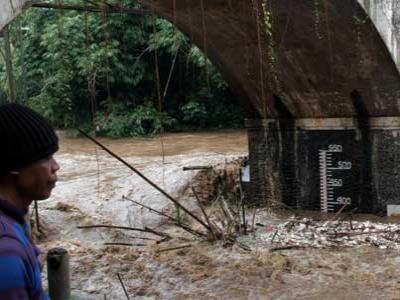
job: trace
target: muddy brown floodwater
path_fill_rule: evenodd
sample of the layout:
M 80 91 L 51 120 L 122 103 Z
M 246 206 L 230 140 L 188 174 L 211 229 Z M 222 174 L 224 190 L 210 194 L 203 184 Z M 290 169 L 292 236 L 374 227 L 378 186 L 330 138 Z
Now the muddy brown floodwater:
M 41 226 L 40 247 L 45 251 L 55 247 L 65 247 L 71 254 L 71 276 L 74 299 L 106 299 L 119 300 L 126 299 L 117 276 L 119 273 L 126 286 L 131 299 L 253 299 L 400 299 L 400 262 L 399 249 L 382 249 L 360 238 L 355 246 L 322 247 L 326 241 L 323 235 L 319 240 L 322 248 L 308 247 L 271 252 L 281 238 L 291 242 L 296 239 L 313 238 L 317 234 L 300 222 L 286 238 L 284 232 L 275 239 L 274 231 L 288 221 L 288 217 L 269 212 L 256 212 L 256 223 L 264 224 L 254 233 L 243 237 L 239 240 L 253 250 L 250 252 L 236 246 L 224 248 L 222 243 L 194 241 L 169 227 L 162 218 L 123 200 L 125 196 L 163 211 L 172 211 L 173 206 L 162 196 L 125 167 L 84 139 L 69 139 L 61 132 L 61 150 L 56 156 L 61 166 L 60 179 L 51 198 L 40 203 Z M 222 131 L 224 132 L 167 134 L 163 137 L 164 159 L 162 155 L 160 139 L 100 139 L 112 150 L 123 157 L 147 176 L 188 207 L 195 209 L 191 201 L 183 196 L 195 177 L 198 171 L 182 171 L 183 166 L 203 165 L 224 167 L 229 161 L 247 155 L 247 137 L 245 131 Z M 133 233 L 100 229 L 88 230 L 78 230 L 77 225 L 109 224 L 142 228 L 148 226 L 162 230 L 166 230 L 177 238 L 164 245 L 157 245 L 154 241 L 142 239 L 154 237 Z M 159 248 L 179 245 L 191 243 L 193 247 L 157 254 Z M 105 242 L 122 242 L 137 246 L 105 246 Z M 349 246 L 353 242 L 342 238 Z M 46 272 L 42 276 L 46 283 Z
M 169 156 L 198 153 L 212 153 L 221 154 L 242 153 L 247 151 L 247 135 L 245 131 L 218 131 L 214 132 L 180 133 L 166 134 L 161 137 L 153 138 L 108 139 L 100 138 L 98 140 L 108 147 L 111 147 L 115 153 L 126 156 L 141 156 L 145 157 L 152 156 L 156 156 L 161 157 L 163 153 L 161 143 L 162 141 L 164 145 L 164 155 Z M 64 154 L 85 153 L 89 153 L 93 152 L 94 147 L 92 142 L 84 138 L 79 138 L 75 139 L 66 137 L 65 133 L 61 132 L 58 134 L 61 138 L 61 147 L 60 152 Z

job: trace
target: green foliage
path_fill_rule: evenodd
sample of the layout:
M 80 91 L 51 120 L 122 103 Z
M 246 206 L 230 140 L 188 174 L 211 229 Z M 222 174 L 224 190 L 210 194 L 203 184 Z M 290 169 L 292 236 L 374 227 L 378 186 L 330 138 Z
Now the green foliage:
M 71 127 L 73 124 L 72 116 L 71 114 L 73 105 L 72 100 L 71 88 L 69 84 L 69 78 L 68 74 L 65 74 L 64 70 L 57 71 L 53 77 L 46 78 L 43 88 L 41 93 L 31 98 L 28 104 L 34 109 L 41 112 L 46 118 L 56 126 L 61 128 L 66 127 Z
M 190 43 L 189 39 L 166 20 L 145 16 L 121 14 L 104 15 L 71 11 L 62 11 L 38 9 L 29 9 L 12 27 L 13 59 L 18 98 L 43 114 L 58 128 L 73 128 L 79 126 L 91 126 L 101 134 L 114 137 L 157 134 L 163 128 L 170 130 L 210 127 L 236 127 L 241 125 L 242 119 L 240 109 L 222 77 L 211 63 L 197 47 Z M 0 90 L 7 91 L 7 80 L 4 63 L 0 55 Z M 157 53 L 161 92 L 157 91 L 155 57 Z M 165 97 L 162 101 L 162 113 L 158 110 L 159 104 L 158 94 L 164 95 L 165 91 Z M 118 1 L 119 4 L 132 6 L 131 1 Z M 85 5 L 81 0 L 75 0 L 74 3 Z M 0 92 L 0 98 L 5 99 L 5 94 Z M 165 88 L 170 77 L 168 89 Z M 173 72 L 170 78 L 171 67 Z
M 189 42 L 185 36 L 180 32 L 176 30 L 172 23 L 162 19 L 156 19 L 155 24 L 157 31 L 150 35 L 149 44 L 151 50 L 160 50 L 173 55 L 182 45 L 190 46 Z
M 196 100 L 193 100 L 183 105 L 181 109 L 183 114 L 183 121 L 193 125 L 197 125 L 203 127 L 206 122 L 207 118 L 207 112 L 205 104 L 201 102 L 200 103 L 195 101 Z
M 113 105 L 109 114 L 103 112 L 98 115 L 98 119 L 96 123 L 99 124 L 97 129 L 98 133 L 112 137 L 119 137 L 140 136 L 153 135 L 159 133 L 162 128 L 173 126 L 174 120 L 165 113 L 161 113 L 157 110 L 154 107 L 149 101 L 133 109 L 129 109 L 120 103 Z

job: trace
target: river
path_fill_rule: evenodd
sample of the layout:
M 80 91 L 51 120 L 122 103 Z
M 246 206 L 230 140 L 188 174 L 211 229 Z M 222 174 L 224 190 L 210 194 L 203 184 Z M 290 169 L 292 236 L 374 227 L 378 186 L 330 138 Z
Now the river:
M 170 202 L 161 194 L 122 164 L 85 138 L 70 138 L 63 132 L 58 132 L 60 139 L 60 151 L 54 156 L 60 165 L 59 180 L 50 199 L 40 202 L 39 208 L 41 219 L 42 230 L 46 232 L 40 243 L 44 249 L 61 246 L 67 248 L 71 253 L 73 270 L 81 280 L 74 280 L 72 285 L 75 291 L 95 294 L 93 299 L 97 299 L 99 290 L 106 293 L 109 288 L 119 284 L 114 279 L 104 283 L 104 268 L 95 269 L 91 268 L 94 252 L 101 251 L 104 243 L 117 240 L 126 242 L 126 236 L 122 237 L 115 233 L 110 234 L 101 230 L 91 231 L 76 229 L 80 225 L 109 224 L 134 227 L 157 226 L 161 220 L 159 216 L 133 205 L 128 201 L 122 200 L 124 196 L 162 211 L 171 206 Z M 245 131 L 217 131 L 213 132 L 179 133 L 166 134 L 161 137 L 151 138 L 137 138 L 117 139 L 99 138 L 100 142 L 127 161 L 172 196 L 180 199 L 183 192 L 196 174 L 196 171 L 183 171 L 184 166 L 210 166 L 224 163 L 238 157 L 247 155 L 247 135 Z M 116 293 L 108 293 L 112 299 L 117 299 Z M 90 299 L 89 294 L 85 294 L 82 299 Z
M 137 213 L 143 213 L 125 201 L 120 201 L 123 195 L 160 209 L 169 203 L 162 195 L 129 169 L 85 138 L 69 138 L 63 133 L 59 133 L 60 139 L 60 151 L 55 156 L 61 167 L 59 174 L 59 180 L 51 198 L 41 203 L 43 207 L 50 208 L 60 202 L 75 206 L 88 215 L 107 219 L 112 222 L 123 223 L 135 226 L 145 217 Z M 182 171 L 183 166 L 200 165 L 214 165 L 239 156 L 247 155 L 247 136 L 245 131 L 219 131 L 207 133 L 188 133 L 167 134 L 161 138 L 100 139 L 98 140 L 115 153 L 124 158 L 147 177 L 172 195 L 179 198 L 180 194 L 195 173 Z M 146 222 L 152 222 L 154 215 L 145 215 Z
M 162 211 L 174 212 L 171 203 L 131 171 L 87 140 L 82 138 L 69 138 L 61 131 L 60 138 L 61 149 L 55 156 L 61 166 L 58 183 L 51 198 L 40 203 L 41 228 L 43 232 L 39 244 L 44 252 L 54 247 L 63 247 L 69 251 L 71 257 L 72 291 L 78 300 L 126 299 L 117 275 L 121 276 L 132 299 L 176 300 L 199 299 L 225 299 L 229 300 L 254 299 L 400 299 L 399 269 L 400 225 L 389 225 L 371 222 L 325 221 L 318 223 L 306 218 L 289 219 L 264 210 L 253 214 L 259 227 L 251 234 L 239 237 L 239 241 L 252 248 L 251 253 L 235 245 L 227 247 L 224 241 L 211 243 L 182 236 L 178 232 L 172 241 L 158 245 L 153 241 L 143 241 L 138 234 L 101 229 L 87 230 L 76 229 L 80 225 L 108 224 L 143 228 L 147 226 L 161 230 L 165 230 L 165 220 L 147 210 L 139 208 L 123 198 L 125 196 Z M 219 132 L 166 134 L 162 139 L 99 139 L 106 145 L 170 194 L 189 205 L 182 195 L 198 171 L 183 171 L 184 166 L 212 166 L 224 164 L 239 157 L 247 155 L 247 136 L 245 131 L 217 131 Z M 327 232 L 348 231 L 350 226 L 355 226 L 356 234 L 333 239 Z M 176 251 L 158 253 L 160 249 L 189 243 L 191 247 Z M 391 227 L 392 234 L 368 235 L 368 231 L 386 230 Z M 136 246 L 105 246 L 105 242 L 118 242 L 131 243 Z M 270 251 L 283 245 L 296 245 L 293 249 Z M 46 284 L 46 271 L 42 276 Z M 170 224 L 167 230 L 173 230 Z

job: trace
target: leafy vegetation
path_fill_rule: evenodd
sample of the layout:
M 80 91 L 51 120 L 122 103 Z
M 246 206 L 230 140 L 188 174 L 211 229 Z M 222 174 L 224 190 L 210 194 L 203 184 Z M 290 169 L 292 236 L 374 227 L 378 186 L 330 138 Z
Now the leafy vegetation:
M 239 127 L 243 123 L 240 108 L 224 80 L 204 54 L 168 21 L 150 16 L 121 14 L 90 13 L 31 8 L 13 24 L 11 29 L 14 71 L 18 99 L 42 113 L 58 128 L 73 128 L 79 126 L 95 130 L 100 134 L 114 137 L 157 134 L 163 127 L 167 130 L 181 130 L 222 127 Z M 0 101 L 5 101 L 6 96 L 1 91 L 7 91 L 7 78 L 3 59 L 0 56 Z

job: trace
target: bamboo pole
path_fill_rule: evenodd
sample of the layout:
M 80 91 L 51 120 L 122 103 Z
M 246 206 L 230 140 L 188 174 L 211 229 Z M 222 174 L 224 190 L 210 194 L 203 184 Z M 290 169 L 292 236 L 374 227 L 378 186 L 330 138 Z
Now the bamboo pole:
M 38 202 L 36 199 L 34 202 L 35 217 L 36 223 L 36 228 L 39 234 L 41 232 L 40 223 L 39 215 Z
M 117 276 L 120 282 L 123 289 L 125 295 L 127 299 L 128 300 L 130 300 L 130 298 L 126 288 L 122 279 L 119 273 L 117 273 Z
M 145 229 L 139 228 L 128 227 L 122 226 L 105 225 L 99 224 L 101 225 L 93 225 L 81 226 L 77 226 L 77 229 L 90 229 L 101 228 L 116 229 L 141 232 L 147 233 L 151 233 L 162 237 L 167 237 L 171 238 L 170 236 L 164 233 L 158 232 L 154 230 L 147 227 L 143 228 Z
M 202 212 L 205 219 L 210 228 L 211 228 L 210 233 L 214 239 L 215 240 L 217 239 L 213 229 L 213 227 L 208 216 L 204 207 L 202 204 L 200 199 L 193 186 L 191 188 L 196 200 L 197 200 L 197 203 Z
M 194 235 L 203 236 L 205 236 L 206 235 L 201 232 L 196 230 L 182 223 L 177 219 L 170 216 L 164 213 L 153 208 L 136 201 L 132 199 L 126 198 L 128 197 L 123 196 L 123 199 L 131 202 L 137 205 L 161 216 L 165 217 L 173 222 L 177 226 Z
M 31 7 L 48 9 L 69 10 L 89 12 L 97 13 L 101 13 L 101 8 L 97 6 L 87 6 L 67 4 L 42 3 L 32 3 Z M 141 15 L 151 15 L 149 10 L 125 7 L 113 5 L 107 8 L 107 13 L 116 13 L 120 14 L 122 13 L 126 14 Z
M 240 214 L 240 208 L 242 212 L 242 217 L 244 232 L 245 235 L 247 235 L 247 230 L 246 215 L 245 208 L 244 195 L 243 188 L 242 175 L 242 170 L 240 167 L 239 172 L 239 190 L 240 196 L 239 194 L 240 199 L 239 206 L 239 216 Z
M 15 91 L 15 87 L 13 71 L 12 58 L 11 45 L 9 31 L 9 27 L 8 25 L 4 27 L 3 32 L 5 47 L 5 56 L 6 68 L 7 76 L 9 91 L 9 99 L 11 103 L 15 103 L 16 102 Z

